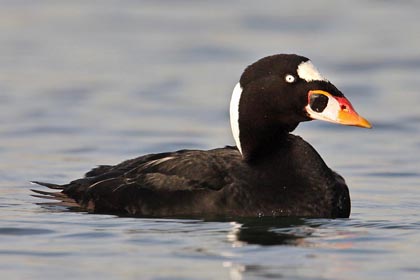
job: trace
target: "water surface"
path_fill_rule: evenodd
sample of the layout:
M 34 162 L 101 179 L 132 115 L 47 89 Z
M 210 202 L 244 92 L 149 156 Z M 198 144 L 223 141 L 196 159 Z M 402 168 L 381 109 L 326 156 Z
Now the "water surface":
M 420 275 L 418 256 L 420 248 L 420 125 L 420 39 L 418 35 L 420 3 L 413 1 L 314 1 L 303 4 L 292 1 L 182 1 L 1 1 L 0 18 L 0 269 L 3 279 L 135 279 L 418 279 Z M 30 196 L 30 179 L 64 183 L 79 177 L 97 164 L 111 164 L 146 153 L 186 148 L 212 148 L 234 143 L 229 129 L 228 104 L 231 92 L 245 66 L 263 56 L 282 52 L 294 52 L 310 57 L 321 71 L 343 91 L 360 113 L 373 123 L 374 129 L 366 130 L 316 122 L 302 124 L 296 131 L 314 146 L 330 166 L 345 177 L 350 187 L 353 206 L 351 219 L 235 219 L 220 221 L 127 218 L 68 211 L 62 208 L 36 205 L 41 200 Z

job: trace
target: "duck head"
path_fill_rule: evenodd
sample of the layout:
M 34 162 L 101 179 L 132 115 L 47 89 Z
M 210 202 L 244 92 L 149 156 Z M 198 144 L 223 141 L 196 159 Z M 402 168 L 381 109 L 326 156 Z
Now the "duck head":
M 230 105 L 230 116 L 233 135 L 238 148 L 245 159 L 250 159 L 261 151 L 267 151 L 279 144 L 279 141 L 296 128 L 299 123 L 316 119 L 344 125 L 357 126 L 367 128 L 371 127 L 370 123 L 358 114 L 343 93 L 324 77 L 319 72 L 308 58 L 293 54 L 279 54 L 260 59 L 246 68 L 234 89 Z

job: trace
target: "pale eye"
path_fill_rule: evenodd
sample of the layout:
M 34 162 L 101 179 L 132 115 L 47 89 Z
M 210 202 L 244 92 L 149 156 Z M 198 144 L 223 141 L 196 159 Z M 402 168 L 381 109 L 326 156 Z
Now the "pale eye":
M 291 83 L 295 82 L 296 78 L 292 75 L 291 74 L 287 74 L 285 77 L 285 81 L 289 83 Z

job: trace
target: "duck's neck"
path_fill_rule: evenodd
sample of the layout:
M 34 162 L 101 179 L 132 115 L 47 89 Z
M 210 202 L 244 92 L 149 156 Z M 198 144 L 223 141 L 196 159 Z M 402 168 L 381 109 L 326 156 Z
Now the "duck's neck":
M 293 129 L 291 129 L 277 125 L 271 125 L 259 126 L 258 124 L 254 125 L 249 123 L 239 127 L 243 127 L 240 131 L 240 139 L 242 150 L 242 154 L 245 161 L 250 162 L 257 162 L 262 159 L 265 159 L 269 157 L 282 147 L 286 145 L 289 133 Z
M 278 149 L 283 146 L 288 137 L 289 132 L 295 129 L 298 123 L 290 122 L 286 122 L 282 123 L 279 119 L 275 120 L 267 117 L 264 113 L 260 112 L 258 106 L 251 104 L 248 102 L 240 102 L 241 98 L 242 90 L 239 83 L 234 88 L 230 105 L 230 117 L 232 132 L 237 146 L 245 161 L 250 162 L 255 162 L 262 158 L 264 158 L 273 153 Z

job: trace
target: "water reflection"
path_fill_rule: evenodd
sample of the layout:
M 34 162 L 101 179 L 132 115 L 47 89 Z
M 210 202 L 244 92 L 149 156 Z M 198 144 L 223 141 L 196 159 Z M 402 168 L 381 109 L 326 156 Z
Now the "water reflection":
M 391 226 L 389 222 L 382 222 L 378 225 L 349 219 L 310 219 L 291 217 L 265 217 L 263 218 L 241 218 L 229 223 L 232 227 L 227 235 L 227 239 L 232 245 L 232 247 L 241 247 L 250 244 L 264 246 L 276 246 L 274 245 L 305 247 L 312 247 L 332 249 L 349 249 L 354 248 L 352 240 L 366 239 L 369 234 L 366 230 L 359 229 L 372 226 L 373 229 L 380 227 Z M 353 225 L 353 228 L 348 227 Z
M 260 217 L 258 218 L 240 218 L 230 222 L 231 228 L 227 235 L 227 240 L 231 243 L 233 248 L 245 247 L 248 245 L 271 246 L 277 245 L 282 246 L 297 246 L 310 247 L 311 243 L 308 239 L 316 231 L 317 224 L 312 225 L 306 220 L 301 218 L 285 217 Z M 229 277 L 233 280 L 239 280 L 244 279 L 245 275 L 250 276 L 256 276 L 266 278 L 278 279 L 284 276 L 278 271 L 269 272 L 267 268 L 259 265 L 237 262 L 233 261 L 223 261 L 223 267 L 229 270 Z
M 229 222 L 232 227 L 227 235 L 227 239 L 232 245 L 232 247 L 241 247 L 247 244 L 252 244 L 265 246 L 280 245 L 303 246 L 310 246 L 310 242 L 306 238 L 311 237 L 320 223 L 309 222 L 312 220 L 294 217 L 254 217 L 250 218 L 235 218 L 233 221 L 226 218 L 206 218 L 204 222 Z M 79 212 L 85 212 L 77 207 L 67 205 L 59 201 L 36 203 L 47 211 L 56 212 L 66 211 Z M 182 219 L 196 219 L 199 217 L 176 217 Z M 121 217 L 131 217 L 126 215 L 118 215 Z
M 237 219 L 233 222 L 231 222 L 232 228 L 227 237 L 234 247 L 239 247 L 245 244 L 253 244 L 266 246 L 275 245 L 309 246 L 308 242 L 305 238 L 310 237 L 315 230 L 313 225 L 306 224 L 305 219 L 300 218 L 282 217 L 264 217 L 262 218 L 243 218 Z
M 229 276 L 231 280 L 239 280 L 243 279 L 243 274 L 247 269 L 247 267 L 246 266 L 241 264 L 235 263 L 228 261 L 224 262 L 223 263 L 223 267 L 229 269 Z
M 316 262 L 320 259 L 327 258 L 335 265 L 335 270 L 328 271 L 334 280 L 341 273 L 351 271 L 351 262 L 342 263 L 340 255 L 353 254 L 360 254 L 362 250 L 367 254 L 371 253 L 369 248 L 355 248 L 353 241 L 364 239 L 369 239 L 369 234 L 363 229 L 348 228 L 348 224 L 361 223 L 350 219 L 311 219 L 288 217 L 265 217 L 261 218 L 241 218 L 230 222 L 231 228 L 227 235 L 227 240 L 235 250 L 247 249 L 251 245 L 257 245 L 256 251 L 265 251 L 267 256 L 272 254 L 268 253 L 273 250 L 279 253 L 273 255 L 276 260 L 265 259 L 261 262 L 255 261 L 259 259 L 258 253 L 254 251 L 256 257 L 246 260 L 237 257 L 221 263 L 229 272 L 230 279 L 237 280 L 252 277 L 274 279 L 286 278 L 290 275 L 294 275 L 298 271 L 303 274 L 307 273 L 305 267 L 306 263 Z M 300 265 L 295 266 L 296 259 Z

